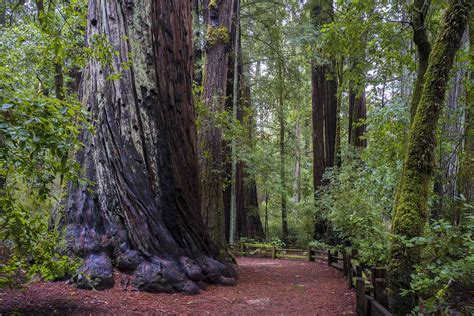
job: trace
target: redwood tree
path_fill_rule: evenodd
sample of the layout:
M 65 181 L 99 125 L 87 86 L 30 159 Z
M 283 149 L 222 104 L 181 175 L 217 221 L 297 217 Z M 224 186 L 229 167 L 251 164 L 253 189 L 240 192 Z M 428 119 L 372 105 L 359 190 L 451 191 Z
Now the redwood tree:
M 192 97 L 192 79 L 193 65 L 190 2 L 186 0 L 141 1 L 140 5 L 116 0 L 89 0 L 89 6 L 86 44 L 93 48 L 100 40 L 111 46 L 115 53 L 97 60 L 90 60 L 86 66 L 81 92 L 82 102 L 96 131 L 84 130 L 82 137 L 84 148 L 77 156 L 85 176 L 89 181 L 71 185 L 67 209 L 67 234 L 70 250 L 86 259 L 76 278 L 77 286 L 84 288 L 104 289 L 113 285 L 112 264 L 121 270 L 131 273 L 132 284 L 141 291 L 180 291 L 196 294 L 202 281 L 229 284 L 234 282 L 235 272 L 230 265 L 219 259 L 219 250 L 209 239 L 200 216 L 200 190 L 195 121 Z
M 317 63 L 313 60 L 312 67 L 312 111 L 313 133 L 313 178 L 315 192 L 322 184 L 323 174 L 327 168 L 334 166 L 335 160 L 336 133 L 337 115 L 337 83 L 334 62 L 328 61 Z M 311 5 L 311 19 L 315 28 L 320 29 L 323 24 L 330 22 L 333 13 L 332 0 L 312 0 Z M 325 222 L 317 216 L 315 226 L 315 239 L 321 239 L 326 233 Z
M 207 28 L 206 35 L 205 60 L 203 101 L 207 112 L 201 123 L 200 136 L 199 140 L 201 152 L 200 157 L 202 192 L 202 213 L 205 225 L 215 243 L 220 244 L 225 244 L 224 198 L 223 194 L 224 166 L 222 129 L 218 126 L 217 117 L 224 111 L 227 92 L 228 68 L 231 22 L 233 9 L 232 0 L 216 0 L 210 1 L 204 0 L 204 19 Z

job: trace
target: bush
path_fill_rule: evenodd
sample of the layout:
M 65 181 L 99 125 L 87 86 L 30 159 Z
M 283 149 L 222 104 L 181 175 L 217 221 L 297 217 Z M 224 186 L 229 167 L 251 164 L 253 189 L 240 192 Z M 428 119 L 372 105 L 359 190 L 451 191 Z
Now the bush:
M 421 311 L 426 314 L 442 313 L 453 307 L 462 308 L 466 314 L 474 313 L 474 306 L 465 306 L 473 303 L 472 294 L 474 290 L 474 242 L 473 238 L 474 226 L 474 216 L 469 216 L 461 226 L 456 227 L 443 220 L 433 221 L 427 230 L 425 237 L 416 237 L 404 242 L 410 247 L 419 245 L 423 247 L 423 263 L 417 266 L 410 289 L 405 290 L 404 294 L 415 293 L 421 298 L 422 304 L 415 312 Z

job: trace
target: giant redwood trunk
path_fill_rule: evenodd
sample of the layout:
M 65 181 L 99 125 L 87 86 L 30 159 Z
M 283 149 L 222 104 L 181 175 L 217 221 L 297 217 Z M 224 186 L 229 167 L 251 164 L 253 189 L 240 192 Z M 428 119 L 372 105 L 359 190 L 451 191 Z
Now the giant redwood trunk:
M 190 2 L 186 0 L 139 1 L 135 3 L 116 0 L 89 0 L 87 45 L 91 46 L 102 37 L 117 53 L 110 56 L 110 64 L 90 59 L 85 70 L 81 94 L 84 107 L 89 112 L 94 131 L 84 130 L 82 137 L 84 148 L 78 155 L 84 177 L 90 181 L 71 185 L 67 209 L 67 236 L 71 251 L 86 259 L 76 278 L 77 285 L 82 288 L 104 289 L 113 285 L 112 265 L 131 274 L 131 282 L 138 290 L 197 293 L 202 281 L 228 284 L 234 281 L 235 273 L 231 266 L 219 259 L 219 250 L 209 239 L 200 216 L 200 189 L 196 134 L 192 93 L 193 58 L 192 54 Z M 114 80 L 109 76 L 119 74 Z
M 323 185 L 323 175 L 326 169 L 334 166 L 335 162 L 336 133 L 337 121 L 337 81 L 334 67 L 334 63 L 328 62 L 317 64 L 313 60 L 312 69 L 312 111 L 313 133 L 313 179 L 315 192 Z M 330 22 L 333 13 L 332 4 L 332 0 L 312 0 L 311 5 L 311 16 L 312 22 L 316 28 L 320 28 L 324 24 Z M 320 216 L 316 216 L 314 236 L 317 240 L 326 237 L 327 233 L 326 225 L 324 221 Z
M 417 303 L 417 297 L 412 293 L 402 296 L 401 291 L 410 287 L 411 277 L 415 271 L 415 266 L 420 263 L 420 246 L 408 247 L 403 240 L 410 240 L 411 238 L 423 236 L 423 229 L 428 218 L 428 203 L 433 178 L 434 160 L 436 144 L 436 132 L 439 116 L 442 109 L 450 71 L 472 8 L 472 0 L 453 0 L 450 4 L 445 14 L 442 27 L 429 58 L 429 63 L 425 75 L 422 94 L 413 121 L 411 125 L 399 195 L 394 212 L 392 226 L 392 233 L 400 238 L 394 238 L 391 247 L 389 270 L 389 282 L 392 312 L 396 315 L 405 315 L 410 313 Z
M 204 86 L 203 99 L 207 113 L 202 120 L 202 124 L 199 134 L 199 138 L 201 152 L 200 157 L 202 192 L 202 214 L 206 228 L 216 244 L 225 244 L 225 229 L 223 185 L 225 171 L 224 166 L 222 129 L 218 125 L 217 117 L 224 111 L 227 87 L 230 34 L 232 15 L 232 0 L 214 0 L 212 1 L 204 1 L 204 20 L 207 25 L 205 55 Z

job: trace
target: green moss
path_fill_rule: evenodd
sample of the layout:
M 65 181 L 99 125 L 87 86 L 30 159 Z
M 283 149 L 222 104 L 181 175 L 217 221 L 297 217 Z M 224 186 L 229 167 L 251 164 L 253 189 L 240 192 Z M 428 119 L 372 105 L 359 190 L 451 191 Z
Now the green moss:
M 229 33 L 228 29 L 224 26 L 212 27 L 214 26 L 208 26 L 206 37 L 207 44 L 210 46 L 221 45 L 225 45 L 229 43 Z
M 217 0 L 210 0 L 209 3 L 209 7 L 211 10 L 215 8 L 216 8 L 217 4 Z
M 264 248 L 269 249 L 273 248 L 273 246 L 269 244 L 250 243 L 245 243 L 244 245 L 248 248 Z
M 443 103 L 450 71 L 464 31 L 472 4 L 469 0 L 457 0 L 452 2 L 446 13 L 443 27 L 430 55 L 429 64 L 424 77 L 424 83 L 420 101 L 417 108 L 411 128 L 400 189 L 394 212 L 392 232 L 394 233 L 391 250 L 391 260 L 389 266 L 389 283 L 392 300 L 392 310 L 395 316 L 409 314 L 418 301 L 415 295 L 401 296 L 401 290 L 409 288 L 415 265 L 420 263 L 420 246 L 409 246 L 403 241 L 422 235 L 428 216 L 428 198 L 432 187 L 431 183 L 434 166 L 434 152 L 436 144 L 435 132 L 437 127 L 439 116 Z

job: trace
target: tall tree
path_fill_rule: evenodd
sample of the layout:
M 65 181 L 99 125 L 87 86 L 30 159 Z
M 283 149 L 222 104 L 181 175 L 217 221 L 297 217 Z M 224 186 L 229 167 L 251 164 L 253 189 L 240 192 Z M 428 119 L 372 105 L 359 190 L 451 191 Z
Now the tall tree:
M 472 8 L 472 0 L 453 0 L 450 4 L 445 14 L 442 27 L 430 56 L 425 76 L 422 94 L 411 126 L 399 196 L 393 215 L 392 232 L 396 235 L 407 239 L 422 236 L 424 226 L 428 217 L 428 201 L 432 179 L 434 160 L 434 150 L 436 143 L 436 130 L 441 109 L 443 104 L 450 71 Z M 414 266 L 420 262 L 420 246 L 410 247 L 399 238 L 393 241 L 391 248 L 389 271 L 390 275 L 391 303 L 392 312 L 397 315 L 405 315 L 410 313 L 417 301 L 415 295 L 409 294 L 405 296 L 401 296 L 401 290 L 409 288 Z
M 334 166 L 335 161 L 335 157 L 337 114 L 337 82 L 335 70 L 335 62 L 329 61 L 320 62 L 312 61 L 312 110 L 313 132 L 313 173 L 314 189 L 317 190 L 321 187 L 324 171 L 328 168 Z M 333 5 L 332 0 L 312 0 L 310 9 L 312 23 L 316 29 L 320 29 L 322 25 L 331 22 L 333 11 Z M 327 233 L 323 220 L 317 217 L 315 225 L 315 238 L 320 239 Z
M 264 238 L 264 233 L 258 210 L 259 206 L 258 203 L 257 188 L 255 179 L 249 175 L 250 165 L 244 161 L 239 160 L 237 164 L 236 182 L 237 214 L 237 228 L 238 236 L 256 239 Z M 242 74 L 240 87 L 241 93 L 237 115 L 237 118 L 244 128 L 244 135 L 242 141 L 251 151 L 253 147 L 253 135 L 254 123 L 253 112 L 251 108 L 251 99 L 250 95 L 251 91 L 247 76 L 248 76 L 248 68 Z M 242 57 L 240 57 L 240 62 L 242 65 Z
M 469 78 L 470 80 L 467 85 L 467 98 L 465 114 L 464 135 L 464 148 L 459 169 L 459 192 L 464 195 L 465 198 L 468 203 L 474 203 L 474 20 L 471 16 L 469 27 L 469 44 L 470 66 Z M 457 222 L 459 223 L 462 219 L 462 212 L 458 217 Z
M 203 100 L 206 108 L 207 114 L 202 120 L 199 136 L 201 155 L 200 159 L 202 192 L 202 213 L 205 225 L 215 243 L 225 244 L 225 222 L 223 189 L 224 185 L 224 167 L 222 130 L 217 121 L 219 114 L 223 112 L 225 107 L 225 100 L 227 95 L 230 34 L 233 11 L 233 0 L 213 0 L 204 2 L 204 19 L 207 28 L 205 54 L 204 87 Z
M 192 94 L 192 80 L 193 64 L 190 2 L 186 0 L 143 1 L 140 6 L 117 0 L 90 0 L 89 5 L 87 32 L 87 44 L 91 46 L 102 37 L 117 53 L 107 57 L 107 63 L 90 59 L 85 70 L 81 94 L 84 107 L 89 113 L 96 132 L 84 131 L 82 137 L 84 149 L 77 155 L 84 175 L 89 181 L 71 185 L 67 209 L 67 233 L 69 245 L 72 251 L 86 259 L 76 279 L 78 287 L 100 289 L 113 286 L 112 262 L 121 270 L 133 272 L 132 284 L 140 290 L 151 291 L 182 291 L 188 293 L 198 293 L 200 281 L 230 284 L 234 282 L 235 273 L 232 267 L 219 259 L 219 250 L 208 238 L 200 214 L 200 190 L 195 121 Z

